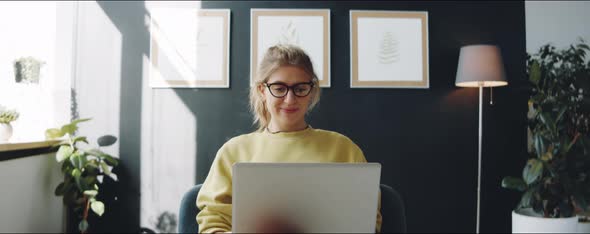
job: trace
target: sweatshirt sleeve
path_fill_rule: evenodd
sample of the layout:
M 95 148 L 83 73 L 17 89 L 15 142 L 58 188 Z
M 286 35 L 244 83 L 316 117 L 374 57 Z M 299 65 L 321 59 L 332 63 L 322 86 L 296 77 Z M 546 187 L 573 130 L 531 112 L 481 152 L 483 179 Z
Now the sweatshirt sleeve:
M 228 159 L 228 156 L 223 146 L 218 152 L 213 162 L 208 175 L 197 197 L 196 204 L 200 211 L 197 215 L 196 219 L 199 225 L 199 233 L 227 232 L 231 231 L 232 212 L 232 186 L 231 163 Z

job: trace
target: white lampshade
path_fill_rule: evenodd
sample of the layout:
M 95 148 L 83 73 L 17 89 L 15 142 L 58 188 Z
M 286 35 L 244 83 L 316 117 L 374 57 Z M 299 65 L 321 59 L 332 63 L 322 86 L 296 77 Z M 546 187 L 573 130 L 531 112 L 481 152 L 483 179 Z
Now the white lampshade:
M 505 78 L 505 73 L 500 50 L 497 46 L 491 45 L 471 45 L 467 46 L 463 46 L 460 51 L 456 80 L 455 85 L 461 87 L 489 87 L 504 86 L 508 84 Z

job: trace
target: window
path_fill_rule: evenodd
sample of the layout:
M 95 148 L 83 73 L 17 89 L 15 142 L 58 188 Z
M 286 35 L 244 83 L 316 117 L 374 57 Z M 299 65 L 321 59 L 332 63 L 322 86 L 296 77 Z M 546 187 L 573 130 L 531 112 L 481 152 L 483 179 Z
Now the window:
M 72 68 L 73 28 L 75 3 L 50 1 L 45 2 L 11 1 L 1 1 L 0 6 L 0 28 L 2 32 L 0 38 L 0 104 L 10 109 L 16 109 L 20 114 L 19 119 L 13 122 L 13 135 L 9 142 L 22 142 L 43 140 L 45 129 L 59 126 L 69 121 L 70 117 L 70 89 Z

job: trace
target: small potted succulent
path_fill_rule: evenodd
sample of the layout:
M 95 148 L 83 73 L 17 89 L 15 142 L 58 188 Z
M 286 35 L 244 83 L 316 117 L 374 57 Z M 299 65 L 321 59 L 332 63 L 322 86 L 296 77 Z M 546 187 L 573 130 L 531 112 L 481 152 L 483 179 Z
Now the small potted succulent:
M 39 80 L 42 66 L 46 63 L 37 59 L 29 56 L 30 57 L 23 57 L 15 60 L 13 63 L 15 75 L 15 83 L 26 83 L 35 84 L 39 83 Z
M 548 44 L 540 48 L 539 52 L 527 58 L 527 72 L 531 87 L 528 103 L 527 125 L 528 139 L 528 158 L 520 177 L 505 177 L 502 182 L 502 187 L 522 191 L 522 198 L 512 214 L 512 232 L 577 232 L 582 223 L 578 224 L 578 216 L 589 209 L 590 195 L 590 64 L 585 57 L 590 50 L 588 45 L 582 41 L 563 50 L 556 50 L 554 46 Z
M 6 142 L 9 140 L 13 133 L 13 131 L 12 127 L 10 123 L 18 119 L 19 115 L 19 113 L 15 110 L 9 110 L 5 108 L 6 107 L 0 105 L 0 142 Z

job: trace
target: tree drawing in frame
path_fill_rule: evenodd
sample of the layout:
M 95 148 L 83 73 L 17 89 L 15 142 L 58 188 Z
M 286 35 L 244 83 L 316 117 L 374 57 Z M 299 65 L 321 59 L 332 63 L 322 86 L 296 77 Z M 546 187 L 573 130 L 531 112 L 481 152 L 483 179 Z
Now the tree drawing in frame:
M 300 46 L 299 37 L 297 30 L 292 21 L 290 21 L 283 27 L 281 27 L 281 36 L 277 39 L 277 44 L 293 44 L 299 46 Z
M 394 37 L 393 33 L 389 32 L 384 32 L 382 36 L 378 58 L 379 62 L 383 64 L 391 64 L 399 61 L 399 41 Z
M 320 82 L 320 87 L 330 87 L 330 54 L 329 50 L 330 44 L 330 28 L 329 24 L 330 20 L 330 11 L 327 9 L 251 9 L 251 46 L 250 75 L 250 85 L 253 85 L 253 79 L 261 59 L 268 48 L 277 44 L 292 44 L 300 47 L 311 57 L 315 72 Z
M 421 88 L 425 89 L 429 88 L 428 60 L 428 27 L 427 12 L 411 11 L 383 11 L 351 10 L 350 14 L 351 88 Z

